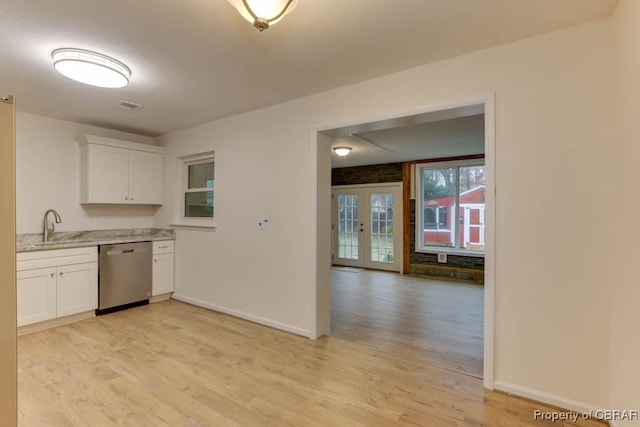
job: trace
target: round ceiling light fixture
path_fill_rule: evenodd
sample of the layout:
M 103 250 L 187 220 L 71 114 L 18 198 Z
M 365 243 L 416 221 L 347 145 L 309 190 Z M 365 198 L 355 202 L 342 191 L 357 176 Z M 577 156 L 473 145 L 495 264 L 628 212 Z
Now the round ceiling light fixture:
M 120 88 L 128 85 L 131 74 L 131 70 L 123 63 L 115 59 L 99 53 L 81 49 L 69 48 L 55 49 L 52 54 L 55 69 L 64 76 L 73 80 L 89 85 L 106 88 Z
M 348 155 L 351 152 L 352 148 L 353 147 L 347 146 L 337 146 L 332 148 L 335 153 L 339 156 L 343 157 Z
M 231 5 L 235 7 L 238 11 L 246 20 L 250 22 L 261 32 L 273 25 L 277 23 L 289 13 L 297 6 L 298 0 L 228 0 Z

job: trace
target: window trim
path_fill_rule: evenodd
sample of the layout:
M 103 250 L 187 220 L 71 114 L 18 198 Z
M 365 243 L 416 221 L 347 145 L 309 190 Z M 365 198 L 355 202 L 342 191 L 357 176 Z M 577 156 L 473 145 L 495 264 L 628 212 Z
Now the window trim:
M 171 226 L 177 228 L 182 228 L 211 230 L 216 228 L 215 217 L 215 158 L 214 151 L 210 151 L 197 154 L 180 157 L 176 158 L 176 172 L 174 220 Z M 205 218 L 185 217 L 185 194 L 192 192 L 202 192 L 204 191 L 213 191 L 214 195 L 214 212 L 212 218 Z M 194 189 L 188 189 L 188 182 L 189 166 L 206 163 L 214 162 L 214 187 L 209 187 Z
M 474 251 L 458 247 L 459 243 L 461 228 L 456 213 L 460 207 L 460 184 L 459 167 L 486 166 L 484 156 L 483 158 L 436 161 L 431 162 L 425 161 L 415 164 L 414 172 L 415 192 L 415 246 L 414 251 L 420 253 L 443 253 L 475 257 L 485 257 L 485 251 Z M 424 230 L 422 230 L 424 223 L 424 207 L 422 169 L 440 169 L 442 168 L 456 168 L 456 182 L 454 188 L 454 209 L 448 230 L 441 229 L 436 231 L 449 231 L 455 234 L 454 238 L 455 246 L 424 245 Z

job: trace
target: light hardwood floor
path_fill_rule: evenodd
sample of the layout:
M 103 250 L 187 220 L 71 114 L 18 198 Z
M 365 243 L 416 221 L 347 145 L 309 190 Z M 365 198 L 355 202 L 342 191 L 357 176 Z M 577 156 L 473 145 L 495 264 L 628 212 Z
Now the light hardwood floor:
M 424 363 L 464 373 L 482 378 L 483 362 L 483 317 L 484 295 L 483 286 L 479 285 L 432 280 L 386 272 L 363 270 L 354 273 L 354 269 L 333 268 L 332 273 L 332 336 L 401 356 L 419 354 Z
M 535 403 L 483 390 L 481 379 L 434 365 L 429 356 L 406 345 L 404 353 L 383 351 L 367 343 L 361 343 L 353 330 L 350 340 L 334 337 L 311 340 L 175 301 L 166 301 L 19 337 L 19 425 L 23 427 L 106 426 L 328 426 L 560 426 L 564 424 L 533 420 L 533 409 L 549 409 Z M 584 426 L 601 424 L 582 422 Z

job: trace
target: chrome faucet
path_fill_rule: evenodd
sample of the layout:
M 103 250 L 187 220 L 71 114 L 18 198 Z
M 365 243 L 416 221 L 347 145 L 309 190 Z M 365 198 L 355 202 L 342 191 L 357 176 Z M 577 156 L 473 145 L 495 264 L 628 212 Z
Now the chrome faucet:
M 49 237 L 54 233 L 55 229 L 55 223 L 62 223 L 61 217 L 58 212 L 54 209 L 50 209 L 45 212 L 44 217 L 44 234 L 43 241 L 45 242 L 49 241 Z M 49 213 L 53 213 L 55 218 L 55 222 L 51 222 L 51 226 L 49 226 L 48 217 Z

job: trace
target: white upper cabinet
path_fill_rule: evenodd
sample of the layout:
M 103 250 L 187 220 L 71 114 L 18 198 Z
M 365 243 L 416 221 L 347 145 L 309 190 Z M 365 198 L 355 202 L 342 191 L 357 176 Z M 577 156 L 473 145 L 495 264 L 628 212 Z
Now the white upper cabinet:
M 135 204 L 158 205 L 162 204 L 162 170 L 164 149 L 160 147 L 87 135 L 86 140 L 81 142 L 81 172 L 82 176 L 81 189 L 81 204 Z
M 129 150 L 129 182 L 128 191 L 130 203 L 147 204 L 162 204 L 162 169 L 163 163 L 162 154 L 133 150 Z
M 81 203 L 128 203 L 129 150 L 121 148 L 92 144 L 88 144 L 82 147 L 83 161 L 86 162 L 86 167 L 83 167 L 83 182 L 81 186 L 84 190 L 82 196 Z

